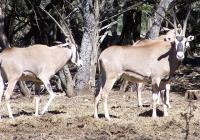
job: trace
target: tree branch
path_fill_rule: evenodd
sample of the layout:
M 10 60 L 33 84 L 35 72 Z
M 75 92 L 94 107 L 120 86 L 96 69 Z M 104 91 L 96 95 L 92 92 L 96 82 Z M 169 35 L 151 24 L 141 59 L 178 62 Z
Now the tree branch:
M 139 6 L 143 4 L 144 4 L 144 2 L 140 2 L 138 3 L 133 5 L 129 7 L 125 10 L 121 11 L 121 12 L 110 17 L 99 22 L 100 24 L 113 18 L 118 16 L 131 10 L 135 9 Z
M 99 32 L 105 29 L 109 28 L 114 25 L 117 24 L 117 21 L 115 21 L 105 26 L 100 29 L 99 28 Z
M 39 6 L 41 10 L 45 12 L 56 24 L 67 38 L 68 35 L 61 26 L 56 20 L 52 15 L 51 17 L 51 14 L 45 10 L 43 6 Z

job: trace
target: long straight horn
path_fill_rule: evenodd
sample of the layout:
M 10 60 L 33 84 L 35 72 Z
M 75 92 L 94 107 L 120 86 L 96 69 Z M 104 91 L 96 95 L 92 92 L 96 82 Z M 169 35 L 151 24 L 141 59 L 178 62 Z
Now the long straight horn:
M 187 16 L 185 20 L 184 19 L 183 30 L 182 34 L 185 36 L 186 31 L 187 23 L 191 10 L 191 8 L 190 8 L 187 14 Z
M 177 28 L 176 15 L 174 10 L 173 8 L 173 13 L 174 25 L 175 32 L 177 35 Z

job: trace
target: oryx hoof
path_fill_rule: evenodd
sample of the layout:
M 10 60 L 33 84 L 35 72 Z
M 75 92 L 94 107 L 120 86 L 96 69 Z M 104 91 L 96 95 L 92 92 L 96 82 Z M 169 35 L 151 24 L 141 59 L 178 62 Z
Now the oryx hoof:
M 34 117 L 39 119 L 42 118 L 42 115 L 34 115 Z
M 44 115 L 46 113 L 44 112 L 48 112 L 48 111 L 44 111 L 44 109 L 40 114 L 40 115 Z
M 166 114 L 168 115 L 164 115 L 164 117 L 168 117 L 170 115 Z
M 110 116 L 105 116 L 105 117 L 107 121 L 111 121 L 111 120 Z
M 152 118 L 158 118 L 157 114 L 152 114 Z
M 96 119 L 99 119 L 99 116 L 98 115 L 94 115 L 95 120 Z
M 164 113 L 164 117 L 166 117 L 170 115 L 168 113 Z
M 14 120 L 14 118 L 12 114 L 11 116 L 8 117 L 13 120 Z
M 168 109 L 169 108 L 171 108 L 173 107 L 169 104 L 167 104 Z
M 141 108 L 144 106 L 142 104 L 138 104 L 138 107 Z
M 37 113 L 35 113 L 34 116 L 36 117 L 40 117 L 41 115 Z
M 159 116 L 154 116 L 152 115 L 153 120 L 154 119 L 157 119 L 158 117 Z

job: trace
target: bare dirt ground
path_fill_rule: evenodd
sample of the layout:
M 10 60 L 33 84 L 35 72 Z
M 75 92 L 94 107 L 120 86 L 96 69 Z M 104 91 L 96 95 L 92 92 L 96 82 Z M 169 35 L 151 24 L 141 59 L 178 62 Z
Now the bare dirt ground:
M 147 140 L 154 139 L 162 139 L 160 140 L 171 139 L 177 140 L 182 139 L 200 139 L 200 103 L 198 100 L 190 102 L 185 99 L 182 93 L 171 93 L 171 99 L 170 99 L 172 107 L 169 111 L 169 117 L 163 117 L 162 106 L 158 107 L 158 113 L 159 117 L 156 119 L 151 117 L 152 110 L 150 105 L 151 99 L 150 91 L 143 91 L 143 101 L 145 104 L 143 108 L 137 107 L 137 102 L 136 93 L 129 93 L 131 92 L 121 93 L 117 91 L 113 91 L 109 97 L 109 108 L 112 119 L 111 121 L 106 121 L 103 114 L 102 104 L 100 104 L 99 120 L 93 119 L 93 95 L 87 92 L 75 97 L 69 98 L 63 95 L 57 95 L 50 107 L 48 113 L 38 118 L 34 117 L 34 103 L 32 102 L 33 98 L 21 96 L 19 93 L 12 96 L 11 104 L 15 117 L 15 121 L 8 118 L 5 102 L 4 101 L 1 108 L 2 120 L 0 124 L 0 139 L 12 139 L 19 140 L 28 139 L 41 140 L 48 139 L 52 140 L 73 139 L 133 139 L 143 139 Z M 47 95 L 42 95 L 41 107 L 46 102 L 48 97 Z

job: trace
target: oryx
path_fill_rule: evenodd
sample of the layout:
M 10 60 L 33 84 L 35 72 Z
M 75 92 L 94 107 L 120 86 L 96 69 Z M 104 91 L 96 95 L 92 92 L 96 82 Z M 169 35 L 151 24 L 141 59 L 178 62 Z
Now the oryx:
M 1 74 L 0 79 L 0 103 L 3 95 L 5 93 L 5 99 L 10 119 L 14 117 L 10 105 L 10 96 L 15 86 L 16 82 L 20 79 L 33 81 L 37 83 L 42 82 L 45 86 L 50 95 L 50 97 L 48 101 L 42 110 L 41 114 L 43 114 L 47 111 L 48 107 L 56 95 L 53 91 L 49 81 L 52 76 L 58 71 L 67 63 L 70 61 L 78 65 L 78 66 L 82 65 L 82 61 L 79 59 L 79 55 L 77 51 L 77 47 L 72 42 L 67 42 L 67 43 L 49 47 L 47 45 L 43 45 L 39 44 L 30 46 L 25 48 L 6 48 L 0 55 L 0 70 Z M 35 115 L 38 116 L 39 100 L 40 99 L 39 95 L 36 95 L 36 108 Z M 4 93 L 4 85 L 7 80 L 8 85 Z
M 105 114 L 105 119 L 110 120 L 108 109 L 108 97 L 109 93 L 113 86 L 116 80 L 121 76 L 129 79 L 129 81 L 138 82 L 143 82 L 151 79 L 152 83 L 153 101 L 153 110 L 152 117 L 157 117 L 156 110 L 156 103 L 158 98 L 158 94 L 161 88 L 165 86 L 167 82 L 176 69 L 178 69 L 180 62 L 184 59 L 185 55 L 184 54 L 186 50 L 186 43 L 194 39 L 193 36 L 186 37 L 185 35 L 187 23 L 189 17 L 190 11 L 189 11 L 183 25 L 183 28 L 180 26 L 177 27 L 176 20 L 174 14 L 174 38 L 166 35 L 161 36 L 154 40 L 143 40 L 141 44 L 136 45 L 136 47 L 126 46 L 112 46 L 106 49 L 101 53 L 99 57 L 98 62 L 100 73 L 100 84 L 97 90 L 95 98 L 94 109 L 94 117 L 98 119 L 98 104 L 100 99 L 103 98 L 103 103 Z M 166 102 L 163 101 L 164 116 L 168 115 Z

